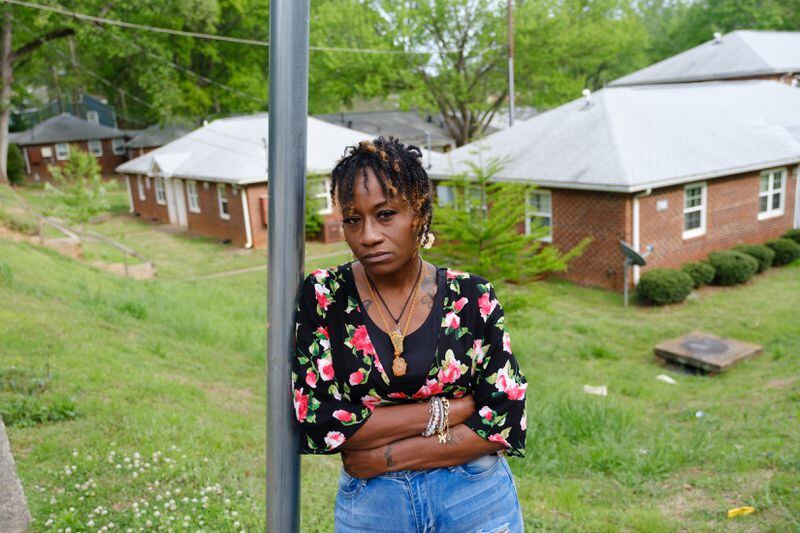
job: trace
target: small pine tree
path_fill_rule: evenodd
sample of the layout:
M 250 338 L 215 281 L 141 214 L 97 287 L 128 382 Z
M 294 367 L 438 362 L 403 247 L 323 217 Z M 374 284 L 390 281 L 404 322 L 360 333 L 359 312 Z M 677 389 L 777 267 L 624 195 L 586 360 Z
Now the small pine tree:
M 7 168 L 8 181 L 12 184 L 20 184 L 23 182 L 25 166 L 24 158 L 18 145 L 14 144 L 10 144 L 8 147 Z
M 545 244 L 541 239 L 549 234 L 549 228 L 533 224 L 527 236 L 520 230 L 525 222 L 525 198 L 533 186 L 498 182 L 491 180 L 503 167 L 502 161 L 494 159 L 484 167 L 471 163 L 470 179 L 465 173 L 443 183 L 452 187 L 454 196 L 452 204 L 437 207 L 432 230 L 436 238 L 436 244 L 428 254 L 433 260 L 451 265 L 455 268 L 479 274 L 491 280 L 501 280 L 519 283 L 539 278 L 548 273 L 566 270 L 569 261 L 581 254 L 590 241 L 588 237 L 572 249 L 563 253 L 554 246 Z
M 316 175 L 307 176 L 306 185 L 305 216 L 305 233 L 306 239 L 312 239 L 318 236 L 323 227 L 323 220 L 319 213 L 319 200 L 315 195 L 325 188 L 326 183 L 323 177 Z
M 75 146 L 71 146 L 68 159 L 63 166 L 49 165 L 48 169 L 52 176 L 56 186 L 46 182 L 45 189 L 56 194 L 60 201 L 60 205 L 56 209 L 56 214 L 75 224 L 80 224 L 82 229 L 89 220 L 94 216 L 109 209 L 110 205 L 106 196 L 106 188 L 102 179 L 100 166 L 93 155 Z

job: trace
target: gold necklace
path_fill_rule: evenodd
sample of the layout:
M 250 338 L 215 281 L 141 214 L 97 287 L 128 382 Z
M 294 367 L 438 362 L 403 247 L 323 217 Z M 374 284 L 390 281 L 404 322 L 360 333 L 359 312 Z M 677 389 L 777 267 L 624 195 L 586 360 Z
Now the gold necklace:
M 417 291 L 421 283 L 422 275 L 422 270 L 421 268 L 411 298 L 411 306 L 402 334 L 396 324 L 394 330 L 389 331 L 389 336 L 394 348 L 394 357 L 392 365 L 392 371 L 394 375 L 399 377 L 406 374 L 407 364 L 406 360 L 402 357 L 403 349 L 403 341 L 412 317 L 415 305 Z M 384 323 L 386 330 L 390 330 L 389 324 L 384 315 L 380 305 L 377 305 L 379 313 Z M 371 296 L 374 302 L 376 299 L 371 284 L 368 279 L 367 285 Z

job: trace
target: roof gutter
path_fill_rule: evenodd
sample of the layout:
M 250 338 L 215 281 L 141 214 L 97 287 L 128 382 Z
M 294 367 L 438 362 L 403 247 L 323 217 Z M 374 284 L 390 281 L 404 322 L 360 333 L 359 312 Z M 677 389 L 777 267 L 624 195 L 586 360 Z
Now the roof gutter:
M 246 235 L 246 239 L 245 248 L 253 248 L 252 231 L 250 223 L 249 208 L 247 200 L 247 188 L 245 187 L 240 189 L 240 195 L 242 202 L 243 215 Z

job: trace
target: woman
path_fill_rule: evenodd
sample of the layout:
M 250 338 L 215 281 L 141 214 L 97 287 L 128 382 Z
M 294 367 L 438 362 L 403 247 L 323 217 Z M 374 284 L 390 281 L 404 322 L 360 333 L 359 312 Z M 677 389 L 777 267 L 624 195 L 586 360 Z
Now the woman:
M 351 147 L 332 172 L 331 195 L 341 211 L 344 235 L 355 260 L 331 269 L 316 270 L 304 280 L 297 309 L 296 346 L 292 372 L 294 408 L 300 431 L 300 454 L 341 454 L 342 462 L 334 519 L 336 532 L 524 531 L 515 484 L 504 455 L 524 457 L 526 426 L 525 392 L 528 384 L 512 353 L 503 313 L 491 283 L 479 276 L 432 265 L 420 258 L 419 247 L 431 241 L 430 228 L 432 214 L 431 183 L 421 163 L 420 149 L 383 137 Z

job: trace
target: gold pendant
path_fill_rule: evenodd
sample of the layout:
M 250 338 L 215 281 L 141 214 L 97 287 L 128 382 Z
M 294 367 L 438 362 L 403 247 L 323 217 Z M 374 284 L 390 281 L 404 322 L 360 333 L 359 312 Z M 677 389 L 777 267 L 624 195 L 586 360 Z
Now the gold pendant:
M 399 356 L 396 356 L 393 361 L 392 368 L 393 374 L 396 376 L 402 376 L 406 374 L 406 370 L 407 366 L 405 359 Z
M 389 336 L 392 343 L 394 347 L 395 353 L 399 355 L 403 353 L 403 341 L 404 335 L 398 330 L 390 332 Z

